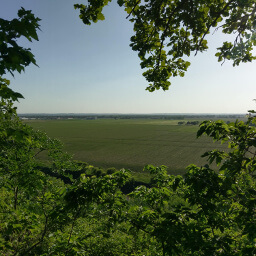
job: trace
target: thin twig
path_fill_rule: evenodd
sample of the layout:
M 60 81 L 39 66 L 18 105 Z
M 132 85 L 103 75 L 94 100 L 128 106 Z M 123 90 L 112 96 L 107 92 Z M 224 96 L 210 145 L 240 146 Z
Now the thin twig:
M 158 70 L 160 63 L 161 57 L 161 53 L 163 46 L 164 41 L 165 39 L 165 35 L 167 32 L 172 19 L 171 19 L 176 11 L 178 10 L 180 6 L 179 5 L 177 6 L 176 7 L 169 16 L 168 21 L 166 25 L 165 29 L 162 34 L 161 37 L 161 44 L 160 46 L 158 59 L 156 67 Z
M 48 217 L 45 211 L 44 204 L 44 202 L 42 202 L 42 207 L 45 218 L 44 230 L 43 231 L 41 237 L 38 242 L 37 242 L 24 252 L 24 256 L 25 255 L 41 243 L 43 242 L 45 236 L 47 231 L 48 221 Z
M 71 228 L 69 235 L 68 241 L 67 243 L 67 248 L 68 246 L 69 246 L 73 231 L 75 224 L 76 221 L 79 215 L 81 209 L 79 208 L 77 211 L 76 215 L 75 213 L 74 219 L 72 223 Z M 67 254 L 72 248 L 72 247 L 68 249 L 68 247 L 67 250 L 65 251 L 65 255 L 67 255 Z
M 133 7 L 131 11 L 126 18 L 127 20 L 129 18 L 134 11 L 135 9 L 141 1 L 142 0 L 138 0 L 134 6 Z
M 217 17 L 208 25 L 207 29 L 203 35 L 198 45 L 195 55 L 196 56 L 199 50 L 199 46 L 203 43 L 202 42 L 207 34 L 208 34 L 210 29 L 215 22 L 216 22 L 223 12 L 224 11 L 226 10 L 229 5 L 233 2 L 235 2 L 235 0 L 230 0 L 223 9 L 219 12 Z
M 38 245 L 43 242 L 43 240 L 45 236 L 47 229 L 48 220 L 48 216 L 45 215 L 45 223 L 43 232 L 41 237 L 39 241 L 32 246 L 27 250 L 24 252 L 24 256 L 25 255 Z

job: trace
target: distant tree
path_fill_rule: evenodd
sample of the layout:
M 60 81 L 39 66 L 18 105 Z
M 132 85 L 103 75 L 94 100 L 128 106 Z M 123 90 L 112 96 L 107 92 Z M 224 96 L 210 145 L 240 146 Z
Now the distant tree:
M 198 125 L 199 123 L 199 121 L 189 121 L 185 124 L 190 125 Z
M 183 76 L 190 64 L 186 59 L 192 53 L 196 54 L 204 51 L 208 48 L 207 44 L 206 35 L 215 30 L 221 29 L 224 34 L 231 34 L 234 39 L 230 42 L 224 42 L 217 50 L 218 61 L 233 60 L 233 65 L 239 65 L 240 62 L 246 62 L 251 61 L 256 58 L 252 54 L 253 46 L 256 46 L 256 36 L 255 32 L 256 22 L 256 0 L 148 0 L 144 1 L 140 0 L 117 0 L 118 5 L 125 8 L 127 13 L 127 17 L 134 25 L 135 34 L 131 38 L 131 46 L 133 50 L 138 52 L 138 55 L 141 60 L 141 67 L 147 69 L 143 74 L 146 79 L 149 83 L 147 90 L 152 91 L 159 89 L 167 90 L 171 84 L 169 78 L 173 76 Z M 88 5 L 76 4 L 75 8 L 80 10 L 80 17 L 85 24 L 88 25 L 99 20 L 104 20 L 103 9 L 111 0 L 88 0 Z

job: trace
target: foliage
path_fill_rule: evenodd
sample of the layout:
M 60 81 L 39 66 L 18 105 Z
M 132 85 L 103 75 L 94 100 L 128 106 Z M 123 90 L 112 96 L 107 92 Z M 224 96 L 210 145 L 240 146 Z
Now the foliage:
M 33 39 L 38 40 L 37 31 L 39 28 L 39 23 L 40 19 L 35 17 L 30 10 L 29 12 L 22 7 L 18 12 L 18 19 L 14 19 L 10 21 L 2 19 L 0 19 L 0 53 L 1 51 L 0 60 L 0 74 L 1 76 L 7 72 L 11 72 L 12 76 L 14 71 L 18 71 L 20 73 L 25 70 L 23 69 L 31 63 L 36 64 L 34 57 L 30 50 L 24 48 L 17 43 L 17 39 L 22 38 L 22 37 L 30 41 Z
M 71 156 L 64 152 L 60 142 L 50 138 L 45 134 L 35 130 L 20 121 L 13 106 L 13 102 L 23 96 L 9 89 L 9 81 L 1 76 L 7 72 L 20 71 L 30 63 L 35 63 L 32 58 L 26 59 L 27 54 L 21 54 L 18 59 L 9 61 L 8 57 L 12 54 L 1 57 L 0 120 L 0 255 L 205 255 L 256 255 L 256 232 L 256 190 L 255 177 L 256 149 L 256 117 L 249 116 L 247 122 L 238 122 L 226 124 L 222 121 L 205 121 L 200 126 L 198 136 L 207 135 L 215 140 L 228 143 L 229 151 L 213 150 L 204 154 L 210 164 L 203 167 L 190 165 L 184 177 L 168 175 L 165 166 L 156 167 L 149 165 L 144 168 L 152 177 L 149 187 L 139 186 L 128 195 L 122 193 L 121 188 L 132 179 L 130 172 L 123 169 L 119 171 L 111 170 L 105 175 L 100 169 L 74 162 Z M 37 20 L 31 13 L 22 9 L 19 13 L 20 20 L 25 22 L 34 21 L 31 27 L 38 28 Z M 12 36 L 13 41 L 22 34 L 28 39 L 35 38 L 34 30 L 28 30 L 22 25 Z M 42 152 L 46 152 L 48 156 L 48 169 L 44 168 L 36 156 Z M 7 25 L 12 23 L 0 19 L 2 35 L 12 31 Z M 9 51 L 24 52 L 21 46 L 6 42 L 6 48 L 10 47 Z M 214 161 L 220 167 L 216 173 L 210 166 Z M 236 1 L 242 4 L 247 1 Z M 80 177 L 75 178 L 78 172 Z M 19 20 L 13 24 L 19 24 Z
M 135 35 L 131 37 L 131 46 L 134 51 L 138 51 L 138 55 L 141 61 L 141 68 L 147 69 L 143 74 L 146 79 L 149 83 L 147 90 L 152 91 L 160 89 L 167 90 L 170 85 L 169 78 L 173 76 L 183 76 L 191 63 L 186 59 L 193 53 L 202 52 L 208 48 L 206 37 L 215 27 L 215 30 L 222 29 L 222 34 L 233 34 L 233 42 L 225 41 L 218 49 L 216 54 L 218 61 L 233 60 L 233 66 L 238 65 L 242 62 L 247 62 L 255 59 L 252 53 L 253 48 L 256 44 L 256 37 L 255 33 L 256 21 L 255 17 L 256 9 L 256 4 L 255 0 L 181 0 L 117 0 L 117 3 L 124 8 L 128 15 L 127 17 L 134 25 Z M 88 0 L 88 5 L 76 4 L 75 8 L 80 10 L 80 17 L 84 24 L 88 25 L 99 20 L 104 20 L 103 9 L 111 0 Z
M 238 122 L 227 124 L 221 121 L 214 122 L 206 121 L 201 124 L 198 135 L 206 134 L 214 139 L 229 143 L 230 151 L 226 152 L 217 150 L 207 152 L 203 155 L 208 158 L 209 163 L 215 161 L 219 166 L 219 172 L 213 171 L 210 166 L 200 167 L 190 165 L 184 177 L 167 175 L 165 168 L 149 166 L 147 168 L 154 176 L 151 188 L 140 187 L 130 195 L 137 200 L 141 199 L 140 204 L 131 208 L 129 214 L 133 225 L 156 239 L 161 245 L 163 255 L 255 255 L 256 251 L 255 246 L 256 236 L 254 231 L 256 227 L 255 217 L 256 209 L 255 152 L 255 118 L 249 118 L 247 122 Z

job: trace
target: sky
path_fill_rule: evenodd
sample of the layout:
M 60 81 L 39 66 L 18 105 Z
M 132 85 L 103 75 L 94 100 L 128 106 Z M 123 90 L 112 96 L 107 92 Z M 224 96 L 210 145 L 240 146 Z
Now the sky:
M 117 4 L 115 0 L 104 9 L 105 20 L 89 26 L 84 25 L 79 18 L 79 11 L 73 8 L 74 3 L 86 3 L 86 0 L 0 0 L 0 17 L 6 19 L 12 19 L 17 17 L 17 11 L 21 6 L 32 11 L 40 20 L 39 41 L 27 42 L 22 42 L 25 47 L 30 47 L 39 67 L 31 66 L 27 67 L 25 73 L 20 74 L 16 73 L 14 79 L 9 75 L 5 76 L 11 80 L 11 88 L 24 96 L 17 105 L 19 113 L 157 113 L 245 113 L 251 109 L 256 109 L 255 103 L 253 100 L 256 96 L 255 76 L 256 70 L 256 62 L 241 64 L 237 67 L 233 67 L 231 62 L 218 63 L 214 54 L 225 38 L 219 31 L 207 37 L 209 47 L 208 51 L 189 58 L 191 65 L 183 78 L 177 77 L 170 79 L 172 85 L 168 91 L 161 90 L 151 93 L 144 89 L 149 85 L 142 75 L 144 71 L 140 67 L 140 62 L 136 52 L 132 51 L 129 45 L 133 30 L 132 24 L 126 19 L 126 13 Z

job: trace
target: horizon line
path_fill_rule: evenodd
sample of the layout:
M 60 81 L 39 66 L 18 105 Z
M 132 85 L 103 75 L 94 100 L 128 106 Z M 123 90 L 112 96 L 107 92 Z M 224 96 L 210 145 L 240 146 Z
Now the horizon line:
M 110 113 L 75 113 L 71 112 L 49 113 L 45 112 L 35 113 L 30 113 L 26 112 L 28 113 L 18 113 L 18 115 L 246 115 L 247 113 L 225 113 L 221 112 L 223 113 L 192 113 L 158 113 L 160 112 L 154 113 L 120 113 L 116 112 Z

